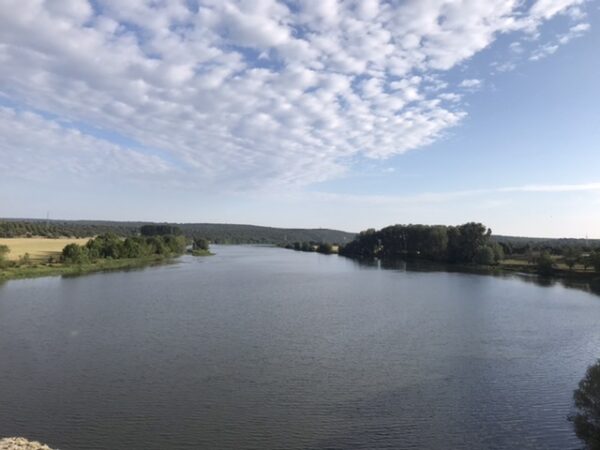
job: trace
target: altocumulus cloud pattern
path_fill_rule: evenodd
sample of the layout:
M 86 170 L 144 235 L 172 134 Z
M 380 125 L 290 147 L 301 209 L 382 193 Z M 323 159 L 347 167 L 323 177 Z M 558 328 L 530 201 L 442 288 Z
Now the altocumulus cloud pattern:
M 186 185 L 208 186 L 226 183 L 232 189 L 248 189 L 284 185 L 301 185 L 334 177 L 362 158 L 387 158 L 433 142 L 466 115 L 463 97 L 482 85 L 482 80 L 446 76 L 504 35 L 512 38 L 511 49 L 523 52 L 519 39 L 535 42 L 544 23 L 560 15 L 569 18 L 571 26 L 529 55 L 531 61 L 552 54 L 558 46 L 588 29 L 582 0 L 471 0 L 344 1 L 328 0 L 285 1 L 265 0 L 216 1 L 87 0 L 1 0 L 0 9 L 0 170 L 12 172 L 27 165 L 26 176 L 53 176 L 64 172 L 73 176 L 119 175 Z

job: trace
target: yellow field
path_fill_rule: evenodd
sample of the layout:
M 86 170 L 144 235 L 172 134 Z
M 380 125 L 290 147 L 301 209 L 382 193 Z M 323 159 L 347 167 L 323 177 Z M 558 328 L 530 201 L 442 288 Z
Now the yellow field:
M 0 238 L 0 245 L 7 245 L 11 252 L 6 256 L 10 260 L 16 260 L 27 252 L 33 261 L 44 261 L 51 256 L 57 257 L 66 245 L 72 243 L 76 243 L 82 245 L 87 242 L 90 238 L 83 238 L 79 239 L 73 238 L 66 238 L 52 239 L 36 237 L 30 238 Z

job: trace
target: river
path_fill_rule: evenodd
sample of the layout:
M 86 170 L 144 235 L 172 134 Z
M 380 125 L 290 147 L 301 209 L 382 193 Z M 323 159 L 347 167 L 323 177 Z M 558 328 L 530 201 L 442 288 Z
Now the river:
M 581 446 L 566 418 L 572 411 L 572 392 L 590 364 L 600 356 L 600 296 L 557 284 L 546 286 L 520 278 L 406 269 L 402 264 L 391 268 L 360 264 L 342 257 L 255 246 L 214 246 L 215 256 L 199 258 L 184 256 L 174 264 L 122 272 L 10 281 L 0 285 L 0 436 L 23 435 L 62 450 L 251 449 L 573 449 Z

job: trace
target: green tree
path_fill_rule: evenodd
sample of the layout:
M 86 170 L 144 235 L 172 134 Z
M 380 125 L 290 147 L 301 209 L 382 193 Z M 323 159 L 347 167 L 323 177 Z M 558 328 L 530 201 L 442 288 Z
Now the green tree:
M 327 243 L 323 243 L 319 245 L 317 249 L 317 252 L 325 254 L 332 254 L 333 252 L 333 248 L 332 244 Z
M 122 249 L 122 256 L 126 258 L 140 258 L 148 253 L 147 246 L 146 248 L 145 243 L 142 239 L 135 237 L 126 238 L 121 247 Z
M 26 253 L 19 257 L 19 265 L 29 265 L 32 263 L 31 258 L 29 253 Z
M 7 259 L 7 255 L 10 251 L 9 247 L 5 245 L 0 245 L 0 267 L 4 267 L 6 265 Z
M 164 255 L 169 253 L 169 249 L 162 238 L 158 236 L 151 236 L 153 237 L 148 237 L 146 241 L 149 247 L 151 254 Z
M 162 237 L 163 241 L 168 249 L 167 253 L 181 254 L 185 251 L 186 245 L 186 241 L 183 236 L 167 235 Z
M 494 251 L 491 247 L 486 245 L 487 246 L 480 246 L 476 251 L 474 258 L 474 263 L 481 265 L 493 265 L 496 261 Z
M 144 225 L 140 228 L 140 232 L 142 236 L 156 236 L 177 235 L 181 235 L 182 233 L 181 229 L 177 226 L 164 224 L 155 224 L 151 225 Z
M 200 237 L 194 237 L 192 246 L 193 250 L 209 250 L 209 242 L 207 239 Z
M 493 250 L 494 254 L 494 260 L 496 264 L 497 264 L 504 259 L 505 255 L 504 247 L 498 243 L 494 243 L 490 245 Z
M 536 260 L 536 269 L 539 275 L 551 275 L 554 270 L 554 262 L 552 258 L 548 252 L 542 252 Z
M 580 258 L 580 253 L 577 249 L 570 247 L 564 250 L 563 262 L 570 268 L 568 269 L 572 271 L 575 265 L 576 265 Z
M 88 262 L 89 260 L 88 248 L 80 245 L 73 243 L 67 245 L 63 248 L 62 255 L 62 261 L 67 264 L 80 264 Z
M 573 398 L 577 413 L 568 418 L 573 424 L 577 436 L 584 441 L 588 449 L 593 450 L 600 450 L 600 360 L 588 368 L 584 377 L 579 383 L 578 388 L 574 391 Z
M 311 252 L 314 250 L 312 245 L 308 242 L 303 242 L 301 245 L 301 250 L 307 252 Z
M 590 257 L 590 261 L 595 271 L 600 273 L 600 250 L 597 250 L 591 254 Z
M 87 242 L 86 246 L 90 259 L 94 260 L 98 258 L 105 258 L 118 259 L 123 257 L 123 240 L 113 233 L 109 233 L 102 234 Z

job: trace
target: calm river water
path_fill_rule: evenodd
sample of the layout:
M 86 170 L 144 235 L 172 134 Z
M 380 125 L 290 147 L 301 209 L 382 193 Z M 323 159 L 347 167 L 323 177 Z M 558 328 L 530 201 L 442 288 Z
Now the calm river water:
M 40 440 L 62 450 L 201 449 L 571 449 L 581 447 L 565 417 L 571 412 L 571 394 L 588 365 L 600 356 L 600 296 L 558 285 L 546 287 L 521 279 L 455 273 L 412 271 L 363 266 L 342 257 L 302 253 L 269 247 L 216 247 L 217 256 L 205 258 L 184 257 L 176 264 L 127 272 L 13 281 L 0 285 L 0 436 L 20 435 Z

